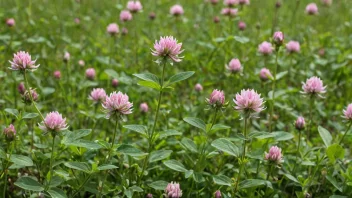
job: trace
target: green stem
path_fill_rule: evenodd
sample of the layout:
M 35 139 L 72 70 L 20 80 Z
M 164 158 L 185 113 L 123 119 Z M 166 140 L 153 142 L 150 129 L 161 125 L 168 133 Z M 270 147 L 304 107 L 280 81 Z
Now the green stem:
M 49 176 L 50 174 L 48 185 L 47 185 L 45 190 L 48 190 L 50 187 L 50 185 L 52 178 L 53 175 L 52 170 L 53 167 L 52 167 L 54 155 L 55 138 L 55 135 L 53 135 L 52 147 L 51 158 L 50 157 Z
M 114 142 L 115 144 L 115 139 L 117 131 L 118 122 L 118 118 L 116 116 L 115 128 L 114 132 L 111 146 L 109 150 L 108 156 L 105 159 L 103 164 L 105 164 L 105 162 L 110 160 L 111 156 L 111 151 L 113 150 Z M 99 196 L 100 198 L 103 190 L 104 184 L 107 178 L 107 171 L 105 171 L 104 178 L 102 182 L 102 185 L 100 189 L 99 190 L 98 198 Z
M 344 138 L 350 129 L 352 124 L 352 122 L 351 122 L 348 127 L 340 141 L 339 140 L 339 144 L 340 146 Z
M 8 171 L 8 169 L 7 171 L 9 165 L 11 156 L 13 151 L 13 145 L 11 141 L 10 146 L 10 154 L 5 167 L 3 167 L 4 169 L 4 184 L 3 193 L 3 197 L 6 197 L 7 183 L 8 183 L 7 179 L 8 173 L 7 175 Z
M 270 163 L 269 168 L 269 169 L 266 179 L 267 181 L 271 175 L 272 169 L 272 165 Z
M 314 105 L 314 101 L 313 98 L 310 98 L 309 113 L 309 124 L 307 132 L 307 139 L 309 142 L 310 138 L 311 128 L 313 123 L 312 114 L 312 110 Z
M 243 147 L 243 151 L 241 161 L 239 173 L 237 177 L 235 189 L 235 192 L 237 192 L 237 188 L 240 180 L 240 178 L 242 171 L 244 163 L 246 152 L 246 147 L 247 131 L 247 119 L 250 119 L 246 117 L 244 120 L 244 138 L 245 136 Z
M 148 150 L 148 154 L 145 159 L 143 163 L 142 171 L 139 176 L 138 178 L 137 185 L 139 186 L 140 183 L 143 176 L 143 174 L 147 166 L 150 155 L 150 154 L 152 147 L 154 135 L 155 130 L 157 121 L 158 119 L 160 107 L 162 95 L 162 92 L 164 81 L 165 68 L 167 63 L 165 59 L 162 71 L 161 85 L 161 89 L 159 93 L 158 103 L 156 112 L 153 126 L 151 134 L 150 134 L 148 142 L 149 142 Z
M 72 198 L 76 196 L 81 190 L 84 186 L 89 180 L 91 176 L 91 174 L 89 174 L 87 178 L 85 180 L 80 186 L 76 192 L 72 195 Z
M 276 53 L 276 65 L 274 71 L 272 87 L 272 102 L 270 114 L 269 123 L 269 131 L 272 132 L 272 123 L 274 110 L 275 100 L 275 95 L 276 81 L 276 77 L 278 66 L 278 60 L 279 52 L 279 48 L 277 48 Z
M 37 107 L 35 101 L 33 99 L 32 93 L 31 93 L 29 84 L 27 78 L 26 71 L 23 72 L 23 73 L 26 86 L 26 88 L 29 93 L 31 101 L 36 110 L 41 117 L 44 122 L 44 118 L 40 111 Z
M 298 156 L 300 147 L 301 139 L 301 130 L 299 130 L 299 136 L 298 145 L 297 149 L 296 154 L 295 164 L 292 172 L 294 173 L 295 170 L 297 165 Z

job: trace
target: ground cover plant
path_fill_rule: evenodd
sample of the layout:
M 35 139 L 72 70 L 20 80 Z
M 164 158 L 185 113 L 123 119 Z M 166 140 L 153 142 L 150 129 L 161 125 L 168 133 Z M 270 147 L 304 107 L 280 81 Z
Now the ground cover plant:
M 47 0 L 0 1 L 0 80 L 0 127 L 0 197 L 173 197 L 322 197 L 339 198 L 352 196 L 351 132 L 352 120 L 352 29 L 351 25 L 352 11 L 349 0 L 161 0 L 139 1 L 118 0 L 113 1 L 77 0 L 51 1 Z

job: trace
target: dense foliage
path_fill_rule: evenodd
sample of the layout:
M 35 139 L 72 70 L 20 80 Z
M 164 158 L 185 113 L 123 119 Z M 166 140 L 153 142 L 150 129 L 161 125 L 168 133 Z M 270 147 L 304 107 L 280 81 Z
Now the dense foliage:
M 74 0 L 50 1 L 46 0 L 2 0 L 0 4 L 0 56 L 1 64 L 0 79 L 0 130 L 0 197 L 217 197 L 352 197 L 351 136 L 349 132 L 352 124 L 352 23 L 352 9 L 349 0 L 183 0 L 116 1 Z

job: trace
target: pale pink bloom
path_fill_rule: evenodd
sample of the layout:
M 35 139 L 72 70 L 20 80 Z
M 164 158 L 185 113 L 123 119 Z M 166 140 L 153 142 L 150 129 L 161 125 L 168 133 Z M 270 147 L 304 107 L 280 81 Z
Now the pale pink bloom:
M 173 182 L 172 182 L 168 184 L 165 190 L 165 194 L 167 198 L 178 198 L 182 197 L 182 189 L 181 191 L 179 183 Z
M 273 78 L 273 77 L 269 69 L 265 68 L 262 68 L 259 75 L 260 75 L 260 79 L 263 81 L 267 81 L 268 79 Z
M 248 90 L 243 89 L 240 93 L 237 93 L 235 99 L 233 99 L 234 102 L 236 106 L 234 108 L 237 110 L 242 112 L 246 114 L 249 113 L 249 115 L 252 113 L 259 113 L 265 109 L 264 104 L 263 98 L 260 97 L 262 96 L 252 89 L 246 89 Z
M 106 117 L 109 118 L 114 115 L 118 116 L 130 114 L 132 113 L 132 110 L 133 104 L 129 102 L 129 98 L 127 95 L 120 92 L 116 93 L 117 92 L 112 92 L 108 98 L 107 96 L 105 101 L 102 105 L 107 115 Z
M 123 35 L 127 35 L 128 33 L 128 29 L 125 27 L 123 27 L 121 31 L 122 36 Z
M 147 113 L 149 109 L 149 108 L 147 104 L 148 103 L 143 102 L 145 103 L 141 103 L 140 106 L 140 111 L 144 113 Z
M 270 55 L 272 53 L 273 49 L 271 43 L 265 41 L 258 46 L 258 50 L 261 54 L 266 55 Z
M 29 54 L 29 53 L 22 51 L 20 51 L 15 54 L 12 61 L 8 61 L 11 63 L 11 67 L 8 69 L 15 70 L 23 70 L 21 71 L 27 70 L 27 69 L 31 71 L 35 71 L 39 66 L 40 65 L 35 65 L 36 60 L 32 60 L 30 55 Z
M 326 92 L 326 86 L 323 86 L 323 83 L 321 79 L 315 76 L 308 79 L 307 79 L 306 83 L 302 83 L 303 85 L 302 87 L 304 95 L 305 94 L 318 94 L 318 95 L 322 94 Z
M 222 15 L 233 17 L 237 15 L 238 11 L 238 9 L 228 8 L 223 8 L 221 12 Z
M 242 67 L 240 61 L 237 59 L 233 59 L 228 63 L 230 64 L 226 65 L 227 70 L 229 70 L 229 71 L 234 73 L 239 72 L 241 71 Z
M 57 71 L 54 71 L 54 76 L 56 79 L 60 79 L 61 77 L 61 72 L 59 70 L 55 70 Z
M 351 104 L 350 103 L 344 111 L 343 109 L 344 118 L 350 121 L 352 121 L 352 103 Z
M 200 92 L 204 89 L 203 88 L 201 84 L 197 83 L 194 88 L 196 90 L 194 91 Z
M 117 79 L 112 79 L 112 86 L 116 88 L 117 87 L 119 83 Z
M 300 43 L 296 41 L 290 41 L 286 44 L 286 48 L 289 53 L 298 53 L 300 50 Z
M 44 120 L 39 126 L 39 128 L 43 130 L 45 132 L 58 132 L 64 130 L 66 130 L 68 127 L 66 122 L 66 118 L 62 118 L 64 117 L 56 111 L 55 112 L 51 112 L 47 114 Z
M 95 80 L 94 79 L 96 75 L 95 69 L 93 68 L 88 68 L 85 73 L 87 79 L 91 80 Z
M 215 198 L 221 198 L 222 197 L 221 192 L 222 191 L 218 190 L 214 193 Z
M 232 7 L 238 4 L 239 2 L 239 0 L 224 0 L 224 5 L 229 6 L 227 7 Z
M 67 62 L 70 60 L 70 53 L 66 52 L 65 51 L 63 59 L 66 63 Z
M 278 32 L 275 32 L 273 36 L 273 40 L 276 45 L 282 45 L 284 41 L 284 34 L 280 31 L 276 31 Z
M 153 12 L 152 11 L 149 15 L 149 19 L 154 20 L 156 18 L 156 14 Z
M 86 63 L 82 60 L 79 60 L 78 63 L 80 66 L 84 66 L 85 64 Z
M 170 10 L 170 14 L 175 16 L 179 16 L 184 14 L 184 11 L 182 6 L 180 5 L 175 5 L 171 7 Z
M 16 132 L 15 128 L 13 124 L 10 124 L 9 127 L 5 128 L 4 131 L 5 138 L 10 141 L 13 140 L 16 134 Z
M 80 24 L 80 19 L 79 18 L 75 18 L 74 21 L 76 24 Z
M 127 5 L 127 9 L 134 13 L 138 12 L 138 11 L 142 10 L 143 7 L 142 6 L 140 2 L 141 1 L 135 1 L 131 0 L 129 1 L 128 1 Z
M 220 18 L 217 16 L 216 15 L 213 19 L 214 24 L 215 23 L 219 23 L 220 22 Z
M 282 161 L 283 157 L 281 151 L 281 149 L 280 148 L 276 146 L 272 146 L 269 151 L 269 153 L 265 153 L 265 160 L 267 160 L 271 162 L 273 162 L 277 164 L 280 164 Z
M 107 96 L 105 90 L 102 88 L 94 88 L 91 92 L 89 96 L 89 99 L 95 102 L 95 103 L 104 102 Z
M 20 94 L 24 94 L 26 90 L 25 86 L 23 82 L 21 82 L 18 86 L 18 91 Z
M 15 24 L 15 19 L 11 18 L 7 19 L 6 20 L 6 24 L 10 27 L 14 26 Z
M 330 6 L 332 4 L 333 0 L 321 0 L 322 4 L 327 5 L 325 6 Z
M 119 28 L 117 24 L 116 23 L 112 23 L 108 25 L 107 30 L 108 33 L 113 36 L 119 33 Z
M 32 98 L 33 100 L 34 102 L 38 100 L 39 96 L 35 89 L 30 88 L 30 91 L 26 90 L 22 96 L 23 102 L 27 104 L 31 104 L 32 103 Z M 30 93 L 32 96 L 32 97 L 31 99 Z
M 311 3 L 307 5 L 305 10 L 307 14 L 312 15 L 314 15 L 318 13 L 318 8 L 316 4 L 315 3 Z
M 216 5 L 219 1 L 220 0 L 210 0 L 210 2 L 212 5 Z
M 153 198 L 153 195 L 150 193 L 148 193 L 145 198 Z
M 154 50 L 152 50 L 152 55 L 157 56 L 164 58 L 166 58 L 167 57 L 171 59 L 175 62 L 179 62 L 181 61 L 183 57 L 178 57 L 179 54 L 183 52 L 183 50 L 181 50 L 182 46 L 182 43 L 177 43 L 177 40 L 175 39 L 171 36 L 166 36 L 168 37 L 160 37 L 159 43 L 158 41 L 155 41 L 154 48 Z
M 245 30 L 246 26 L 246 23 L 242 21 L 239 21 L 238 26 L 239 30 L 241 30 L 241 31 Z
M 225 103 L 225 97 L 224 92 L 216 89 L 214 89 L 210 96 L 211 97 L 206 99 L 206 100 L 209 105 L 219 107 L 223 106 Z
M 250 4 L 250 0 L 238 0 L 239 4 L 242 5 L 249 5 Z
M 123 10 L 122 12 L 121 10 L 120 16 L 120 20 L 124 22 L 132 20 L 132 14 L 127 10 Z
M 299 116 L 296 121 L 295 124 L 295 128 L 298 130 L 303 130 L 305 127 L 305 119 L 301 116 Z

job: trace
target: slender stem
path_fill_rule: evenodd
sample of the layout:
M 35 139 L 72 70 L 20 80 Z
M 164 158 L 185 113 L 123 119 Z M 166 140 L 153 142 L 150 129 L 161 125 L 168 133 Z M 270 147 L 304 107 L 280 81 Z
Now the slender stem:
M 5 197 L 7 188 L 7 183 L 8 183 L 7 179 L 8 173 L 8 166 L 10 162 L 11 155 L 12 155 L 13 148 L 13 144 L 11 141 L 10 146 L 10 154 L 8 160 L 8 162 L 7 162 L 5 167 L 3 167 L 4 169 L 4 184 L 3 193 L 3 197 Z
M 31 101 L 36 110 L 41 117 L 43 121 L 44 119 L 44 118 L 40 111 L 37 107 L 35 101 L 34 102 L 33 98 L 30 88 L 27 78 L 26 71 L 23 72 L 23 73 L 26 86 L 26 88 L 29 93 Z
M 109 150 L 108 156 L 105 159 L 103 164 L 105 164 L 105 162 L 110 160 L 111 156 L 111 151 L 113 150 L 114 142 L 115 144 L 115 139 L 117 131 L 118 122 L 118 118 L 116 116 L 115 128 L 114 132 L 111 146 Z M 107 178 L 107 171 L 105 171 L 104 178 L 102 182 L 102 185 L 100 189 L 99 190 L 98 198 L 99 196 L 100 198 L 103 190 L 104 184 Z
M 50 188 L 50 184 L 52 179 L 52 174 L 53 176 L 52 169 L 54 167 L 52 167 L 54 155 L 55 141 L 55 135 L 53 135 L 52 146 L 51 159 L 50 157 L 49 175 L 50 175 L 48 184 L 45 190 L 48 190 Z
M 295 170 L 298 162 L 297 159 L 298 161 L 298 156 L 300 148 L 301 138 L 301 130 L 299 130 L 299 136 L 298 145 L 296 153 L 296 157 L 294 167 L 292 172 L 294 173 Z
M 270 114 L 269 123 L 269 131 L 272 132 L 272 123 L 274 110 L 275 100 L 275 95 L 276 81 L 276 77 L 278 66 L 278 61 L 279 51 L 279 47 L 276 51 L 276 65 L 274 71 L 272 87 L 272 102 Z
M 211 130 L 215 123 L 217 116 L 218 112 L 218 108 L 216 108 L 214 117 L 213 118 L 210 129 L 208 130 Z
M 147 166 L 150 155 L 150 154 L 152 147 L 154 135 L 155 130 L 157 121 L 158 119 L 160 107 L 162 95 L 162 92 L 164 81 L 165 68 L 167 63 L 165 59 L 162 71 L 161 85 L 161 89 L 159 93 L 158 103 L 156 112 L 153 126 L 151 134 L 150 134 L 148 142 L 149 142 L 148 150 L 148 154 L 145 159 L 143 163 L 142 171 L 138 178 L 137 184 L 139 185 L 141 181 L 143 174 Z
M 350 129 L 352 125 L 352 122 L 351 122 L 348 127 L 343 136 L 339 142 L 339 144 L 340 146 L 344 138 Z
M 278 8 L 275 7 L 275 9 L 273 21 L 272 25 L 271 34 L 273 34 L 276 26 L 277 20 L 277 16 Z
M 309 113 L 309 124 L 307 132 L 307 139 L 309 142 L 310 138 L 311 128 L 313 123 L 312 114 L 312 110 L 314 105 L 314 101 L 313 98 L 310 98 Z
M 89 174 L 87 178 L 85 180 L 80 186 L 76 192 L 72 195 L 72 198 L 76 196 L 81 190 L 84 186 L 89 180 L 92 174 Z
M 290 26 L 292 26 L 295 19 L 295 16 L 299 7 L 300 1 L 301 0 L 296 0 L 296 6 L 294 11 L 293 12 L 290 24 L 292 25 Z
M 268 180 L 271 174 L 272 170 L 272 166 L 273 167 L 270 163 L 269 168 L 269 170 L 267 175 L 266 180 Z
M 246 117 L 244 120 L 244 138 L 245 136 L 243 147 L 243 151 L 240 164 L 240 168 L 239 173 L 237 177 L 235 189 L 235 192 L 237 192 L 237 188 L 240 180 L 240 178 L 242 171 L 244 163 L 246 152 L 246 147 L 247 131 L 247 119 L 250 119 Z

